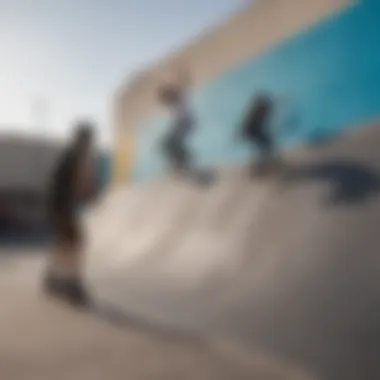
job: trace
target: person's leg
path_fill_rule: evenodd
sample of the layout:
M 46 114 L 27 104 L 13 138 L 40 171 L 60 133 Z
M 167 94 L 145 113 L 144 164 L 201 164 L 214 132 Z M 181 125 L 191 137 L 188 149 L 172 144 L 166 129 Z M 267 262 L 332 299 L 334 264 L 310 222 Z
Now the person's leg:
M 273 153 L 273 145 L 272 141 L 271 136 L 260 128 L 256 128 L 254 133 L 251 134 L 248 139 L 252 147 L 252 157 L 250 165 L 250 171 L 252 175 L 261 174 L 265 172 L 268 167 L 268 165 L 271 161 Z M 254 153 L 258 151 L 258 156 Z
M 183 141 L 179 140 L 173 143 L 172 150 L 172 158 L 173 164 L 177 170 L 182 171 L 186 171 L 191 168 L 190 167 L 190 155 L 188 150 Z
M 182 121 L 178 121 L 173 125 L 168 134 L 164 137 L 163 144 L 163 151 L 166 158 L 171 169 L 172 169 L 176 172 L 183 172 L 188 171 L 191 167 L 191 154 L 186 144 L 186 140 L 189 133 L 192 128 L 192 123 L 186 119 Z
M 49 219 L 52 231 L 54 236 L 54 240 L 52 248 L 48 258 L 43 279 L 43 287 L 46 292 L 52 295 L 60 295 L 63 291 L 63 285 L 64 273 L 62 261 L 63 254 L 65 250 L 64 246 L 65 236 L 64 225 L 59 214 L 55 212 Z
M 270 162 L 273 157 L 273 145 L 271 137 L 269 133 L 265 133 L 263 132 L 258 138 L 258 143 L 260 151 L 261 159 L 264 162 Z
M 166 157 L 169 163 L 169 166 L 176 172 L 182 172 L 187 171 L 190 167 L 190 154 L 183 141 L 183 139 L 175 136 L 171 136 L 166 142 Z
M 66 275 L 65 276 L 65 296 L 70 302 L 76 305 L 81 305 L 88 304 L 89 300 L 83 281 L 83 237 L 79 226 L 76 220 L 73 219 L 68 226 L 67 237 L 67 244 L 62 256 L 62 267 L 65 268 Z
M 266 132 L 261 135 L 257 141 L 257 144 L 259 148 L 260 152 L 259 167 L 259 172 L 264 173 L 285 169 L 284 162 L 278 151 L 273 137 L 269 132 Z
M 174 141 L 174 149 L 177 160 L 180 170 L 188 172 L 192 167 L 192 154 L 188 146 L 188 139 L 189 135 L 193 129 L 194 125 L 192 119 L 186 119 L 181 122 L 178 126 L 175 140 Z
M 89 302 L 82 282 L 82 238 L 80 230 L 74 217 L 70 216 L 61 216 L 56 224 L 57 238 L 51 254 L 47 272 L 44 282 L 45 290 L 50 294 L 65 298 L 71 302 L 77 304 L 83 304 Z
M 167 163 L 170 168 L 173 168 L 175 159 L 173 157 L 173 150 L 172 145 L 173 145 L 172 141 L 173 139 L 170 133 L 169 135 L 164 136 L 161 146 L 162 149 L 161 150 L 165 159 Z
M 55 243 L 49 259 L 48 267 L 45 275 L 44 282 L 45 290 L 53 295 L 63 295 L 66 291 L 66 287 L 68 280 L 77 277 L 78 272 L 78 266 L 76 263 L 76 254 L 72 244 L 61 238 L 55 242 Z
M 68 257 L 70 257 L 71 261 L 71 268 L 73 268 L 70 275 L 69 274 L 66 280 L 66 291 L 65 295 L 69 302 L 75 305 L 88 305 L 90 300 L 85 287 L 82 276 L 80 259 L 82 258 L 81 251 L 77 249 L 73 249 Z

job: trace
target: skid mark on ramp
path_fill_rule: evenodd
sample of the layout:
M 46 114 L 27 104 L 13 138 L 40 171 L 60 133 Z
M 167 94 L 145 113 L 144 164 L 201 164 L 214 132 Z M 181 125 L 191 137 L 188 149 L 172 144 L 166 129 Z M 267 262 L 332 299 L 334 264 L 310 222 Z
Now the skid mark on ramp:
M 124 258 L 127 262 L 144 253 L 152 240 L 157 233 L 153 230 L 149 230 L 149 222 L 151 218 L 155 230 L 161 223 L 154 223 L 153 217 L 158 218 L 163 214 L 162 206 L 165 206 L 164 198 L 158 199 L 156 195 L 172 194 L 175 190 L 172 185 L 160 180 L 156 182 L 134 187 L 128 190 L 113 192 L 109 196 L 92 214 L 87 223 L 88 233 L 91 237 L 88 242 L 87 251 L 89 259 L 89 264 L 92 270 L 96 268 L 109 270 L 113 267 L 122 263 Z M 166 207 L 170 207 L 168 203 L 166 201 Z
M 171 221 L 167 224 L 167 228 L 165 232 L 157 236 L 158 239 L 155 245 L 151 247 L 150 255 L 140 264 L 142 265 L 151 264 L 162 261 L 170 255 L 175 247 L 182 238 L 183 232 L 188 230 L 189 226 L 191 226 L 195 215 L 202 202 L 202 194 L 198 193 L 189 194 L 183 201 L 176 214 L 172 215 Z M 157 228 L 155 226 L 151 228 Z
M 244 241 L 254 228 L 255 224 L 259 222 L 261 213 L 266 201 L 270 198 L 271 194 L 270 189 L 265 185 L 259 187 L 257 184 L 254 191 L 249 187 L 245 189 L 245 197 L 237 204 L 238 208 L 234 216 L 226 226 L 226 230 L 221 230 L 212 225 L 207 230 L 200 225 L 193 225 L 174 250 L 174 253 L 167 264 L 165 272 L 167 276 L 176 276 L 176 273 L 181 273 L 181 277 L 185 277 L 197 287 L 205 286 L 209 281 L 215 284 L 216 276 L 222 279 L 230 274 L 234 274 L 244 260 L 241 256 L 242 248 Z
M 132 256 L 140 261 L 145 263 L 153 254 L 158 255 L 165 250 L 164 247 L 167 239 L 172 239 L 172 235 L 177 233 L 176 226 L 184 225 L 192 212 L 196 199 L 193 194 L 186 191 L 180 191 L 172 198 L 172 202 L 168 202 L 163 208 L 161 213 L 155 215 L 146 227 L 132 234 L 129 232 L 126 238 L 130 240 L 125 245 L 124 254 L 121 254 L 122 257 Z
M 149 189 L 136 189 L 126 195 L 130 200 L 123 199 L 123 204 L 128 204 L 132 210 L 139 213 L 136 223 L 130 224 L 127 220 L 137 219 L 128 215 L 128 209 L 114 207 L 112 222 L 95 236 L 88 250 L 93 257 L 98 257 L 97 268 L 110 270 L 121 265 L 156 266 L 163 268 L 170 262 L 169 268 L 179 266 L 188 265 L 191 274 L 190 268 L 202 265 L 199 275 L 205 275 L 214 265 L 214 271 L 220 270 L 221 265 L 226 272 L 237 265 L 231 263 L 237 260 L 237 256 L 233 259 L 229 253 L 237 250 L 246 236 L 249 228 L 255 220 L 259 218 L 258 212 L 276 182 L 271 180 L 253 182 L 237 170 L 231 172 L 226 172 L 213 187 L 205 189 L 183 184 L 179 187 L 176 182 L 167 180 L 148 185 Z M 132 204 L 138 202 L 137 207 Z
M 199 190 L 189 187 L 179 187 L 172 190 L 171 195 L 166 198 L 165 204 L 161 205 L 161 211 L 154 214 L 151 219 L 147 220 L 147 225 L 141 226 L 137 226 L 137 228 L 120 228 L 114 231 L 114 237 L 113 242 L 109 241 L 109 247 L 113 246 L 110 258 L 108 256 L 108 269 L 112 268 L 116 269 L 123 265 L 144 265 L 157 259 L 161 259 L 161 255 L 166 253 L 172 241 L 174 241 L 180 230 L 190 223 L 194 211 L 199 203 Z M 148 214 L 150 210 L 141 210 Z

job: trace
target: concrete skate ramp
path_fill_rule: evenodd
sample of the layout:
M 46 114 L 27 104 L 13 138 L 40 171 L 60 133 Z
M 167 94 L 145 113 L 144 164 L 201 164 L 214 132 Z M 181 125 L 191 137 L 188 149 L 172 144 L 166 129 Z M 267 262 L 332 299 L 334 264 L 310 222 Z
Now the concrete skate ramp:
M 380 346 L 379 323 L 380 319 L 379 232 L 380 210 L 380 129 L 376 126 L 366 128 L 325 145 L 296 152 L 287 156 L 291 169 L 286 175 L 249 181 L 241 168 L 223 169 L 217 182 L 208 189 L 164 179 L 112 192 L 89 218 L 90 237 L 88 274 L 99 297 L 106 297 L 122 308 L 126 308 L 159 322 L 221 335 L 290 361 L 320 379 L 367 379 L 380 378 L 380 367 L 377 360 Z
M 5 259 L 0 254 L 0 294 L 2 301 L 0 312 L 0 364 L 2 379 L 13 380 L 48 379 L 70 380 L 74 379 L 89 380 L 141 380 L 174 379 L 241 380 L 252 379 L 275 380 L 311 380 L 310 377 L 279 363 L 274 363 L 262 356 L 249 354 L 221 342 L 181 334 L 144 324 L 130 314 L 124 314 L 104 305 L 99 309 L 88 313 L 68 308 L 66 304 L 47 299 L 41 295 L 38 286 L 42 263 L 40 255 L 30 256 L 30 250 L 18 251 L 18 256 L 10 255 Z

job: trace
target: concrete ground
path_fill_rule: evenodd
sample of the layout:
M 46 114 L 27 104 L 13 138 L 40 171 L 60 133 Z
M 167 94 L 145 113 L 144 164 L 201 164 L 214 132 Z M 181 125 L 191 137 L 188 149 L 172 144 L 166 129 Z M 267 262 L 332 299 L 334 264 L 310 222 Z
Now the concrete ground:
M 0 378 L 8 380 L 83 380 L 126 379 L 130 380 L 173 379 L 213 379 L 217 380 L 230 379 L 255 379 L 272 380 L 309 379 L 305 375 L 285 364 L 255 352 L 236 348 L 227 342 L 191 334 L 175 333 L 144 324 L 128 315 L 117 313 L 105 305 L 104 311 L 89 313 L 72 310 L 57 302 L 48 301 L 39 293 L 38 278 L 43 260 L 43 252 L 13 252 L 9 256 L 3 249 L 0 255 L 0 297 L 2 301 L 0 308 Z

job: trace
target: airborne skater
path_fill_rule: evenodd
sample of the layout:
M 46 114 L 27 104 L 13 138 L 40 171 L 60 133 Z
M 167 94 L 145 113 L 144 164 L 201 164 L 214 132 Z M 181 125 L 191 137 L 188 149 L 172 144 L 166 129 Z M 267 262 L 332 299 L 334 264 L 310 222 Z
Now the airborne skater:
M 164 138 L 163 145 L 163 152 L 169 164 L 170 168 L 174 170 L 176 174 L 188 174 L 192 167 L 192 154 L 188 147 L 188 138 L 195 126 L 195 119 L 191 111 L 186 98 L 189 85 L 188 79 L 186 75 L 180 75 L 180 79 L 178 83 L 160 87 L 158 91 L 158 96 L 159 100 L 170 112 L 172 116 L 172 123 L 168 132 Z
M 253 175 L 258 168 L 260 173 L 278 165 L 282 163 L 279 159 L 271 129 L 271 123 L 275 106 L 274 101 L 270 95 L 262 93 L 255 97 L 253 102 L 250 106 L 248 111 L 243 121 L 241 131 L 241 137 L 251 145 L 252 149 L 252 160 L 251 165 L 252 173 Z M 256 162 L 255 147 L 259 149 L 258 166 Z

